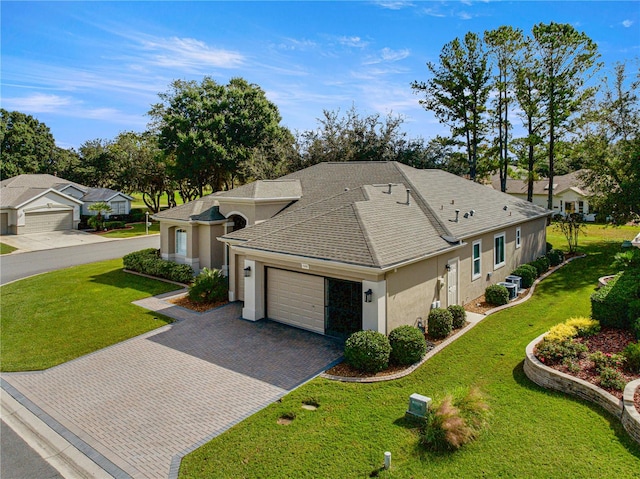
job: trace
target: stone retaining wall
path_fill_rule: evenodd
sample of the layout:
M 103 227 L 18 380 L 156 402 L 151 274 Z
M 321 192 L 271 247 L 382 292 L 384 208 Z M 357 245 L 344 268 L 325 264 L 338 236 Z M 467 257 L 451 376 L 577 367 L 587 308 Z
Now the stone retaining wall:
M 640 443 L 640 414 L 636 408 L 634 402 L 634 397 L 635 393 L 640 387 L 640 378 L 627 384 L 624 391 L 623 400 L 623 410 L 621 420 L 624 427 L 627 431 L 636 441 Z
M 624 400 L 620 400 L 604 390 L 588 382 L 546 366 L 535 357 L 534 352 L 535 345 L 539 343 L 546 333 L 544 333 L 529 343 L 526 349 L 526 355 L 524 363 L 524 372 L 530 380 L 543 387 L 556 390 L 581 398 L 599 405 L 621 420 L 624 427 L 634 440 L 640 443 L 640 416 L 634 406 L 634 392 L 640 385 L 640 380 L 634 381 L 628 384 L 624 393 Z

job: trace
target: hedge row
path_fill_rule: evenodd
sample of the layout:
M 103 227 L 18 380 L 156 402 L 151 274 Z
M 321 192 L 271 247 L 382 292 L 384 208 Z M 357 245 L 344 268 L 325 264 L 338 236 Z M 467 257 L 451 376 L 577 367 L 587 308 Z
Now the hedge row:
M 127 254 L 123 258 L 124 267 L 127 269 L 152 276 L 162 278 L 181 283 L 187 284 L 192 282 L 194 277 L 194 272 L 191 266 L 164 260 L 159 257 L 159 250 L 152 248 L 148 248 Z
M 592 317 L 600 322 L 601 325 L 611 327 L 625 329 L 635 329 L 640 316 L 640 280 L 640 269 L 628 269 L 619 273 L 605 285 L 591 295 L 591 299 Z

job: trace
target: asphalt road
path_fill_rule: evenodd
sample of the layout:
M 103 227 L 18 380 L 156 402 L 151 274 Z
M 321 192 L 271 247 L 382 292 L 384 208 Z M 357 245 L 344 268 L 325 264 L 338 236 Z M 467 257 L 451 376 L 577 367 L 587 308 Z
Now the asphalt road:
M 160 248 L 160 235 L 153 235 L 108 241 L 92 244 L 86 244 L 53 249 L 10 254 L 0 256 L 0 285 L 36 274 L 55 270 L 77 265 L 112 259 L 119 258 L 131 252 L 146 248 Z
M 0 436 L 1 440 L 0 449 L 0 478 L 5 479 L 62 479 L 64 478 L 8 426 L 1 420 Z

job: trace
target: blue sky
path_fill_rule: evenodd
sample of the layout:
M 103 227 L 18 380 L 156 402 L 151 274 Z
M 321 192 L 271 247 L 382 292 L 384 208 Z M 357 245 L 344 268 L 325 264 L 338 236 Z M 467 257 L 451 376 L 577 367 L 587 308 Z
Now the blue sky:
M 569 23 L 597 42 L 607 71 L 618 61 L 628 61 L 630 71 L 638 71 L 640 52 L 640 2 L 551 1 L 520 2 L 472 1 L 244 2 L 25 2 L 1 1 L 1 77 L 0 106 L 30 114 L 48 125 L 60 147 L 76 147 L 94 138 L 112 139 L 123 130 L 143 131 L 149 121 L 148 110 L 174 79 L 200 80 L 209 75 L 222 84 L 237 76 L 259 85 L 280 110 L 284 124 L 293 131 L 315 128 L 323 109 L 344 111 L 355 105 L 361 114 L 399 114 L 405 117 L 404 129 L 411 137 L 430 138 L 448 131 L 417 103 L 419 99 L 410 88 L 411 81 L 428 79 L 427 61 L 437 61 L 443 45 L 470 30 L 479 33 L 508 24 L 530 33 L 534 23 Z

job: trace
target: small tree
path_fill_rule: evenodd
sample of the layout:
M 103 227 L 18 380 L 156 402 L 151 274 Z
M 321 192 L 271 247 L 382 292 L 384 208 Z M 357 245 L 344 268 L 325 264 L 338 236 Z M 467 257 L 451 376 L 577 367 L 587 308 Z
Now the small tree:
M 585 227 L 582 221 L 581 215 L 576 213 L 571 213 L 559 218 L 555 224 L 555 228 L 560 230 L 564 235 L 567 240 L 569 248 L 569 253 L 575 253 L 577 250 L 579 235 L 582 234 L 586 234 Z
M 98 202 L 91 204 L 88 208 L 89 211 L 96 212 L 96 215 L 89 218 L 88 223 L 96 230 L 102 229 L 104 225 L 104 221 L 103 214 L 110 214 L 112 211 L 111 207 L 105 202 Z

